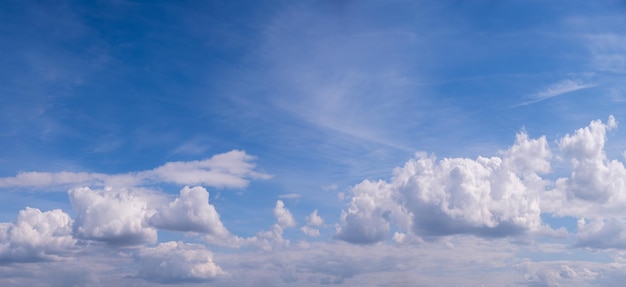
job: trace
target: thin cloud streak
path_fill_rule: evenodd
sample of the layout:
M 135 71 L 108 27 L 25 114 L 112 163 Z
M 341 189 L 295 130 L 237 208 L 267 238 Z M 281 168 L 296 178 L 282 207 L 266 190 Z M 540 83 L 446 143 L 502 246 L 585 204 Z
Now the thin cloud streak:
M 256 165 L 252 162 L 256 157 L 247 154 L 243 151 L 234 150 L 229 152 L 215 155 L 208 159 L 198 161 L 176 162 L 169 162 L 151 170 L 118 174 L 111 174 L 80 172 L 20 172 L 16 176 L 0 178 L 0 188 L 53 188 L 64 187 L 87 186 L 137 186 L 161 183 L 173 183 L 183 185 L 202 185 L 216 187 L 244 188 L 248 185 L 249 179 L 269 179 L 271 175 L 261 172 L 255 171 Z
M 554 84 L 538 92 L 531 96 L 532 100 L 513 106 L 514 107 L 526 106 L 540 102 L 548 99 L 566 94 L 572 92 L 597 86 L 596 84 L 583 84 L 579 82 L 567 79 Z

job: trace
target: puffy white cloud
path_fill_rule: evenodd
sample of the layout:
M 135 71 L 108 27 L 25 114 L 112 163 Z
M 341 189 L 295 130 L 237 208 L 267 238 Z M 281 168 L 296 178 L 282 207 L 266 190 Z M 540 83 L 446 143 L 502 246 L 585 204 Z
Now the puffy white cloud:
M 389 184 L 383 181 L 373 182 L 366 180 L 351 189 L 354 195 L 348 206 L 348 211 L 341 211 L 340 224 L 336 226 L 337 231 L 335 237 L 339 239 L 354 243 L 362 243 L 364 244 L 373 243 L 384 240 L 388 235 L 390 231 L 389 217 L 391 213 L 399 207 L 392 199 L 392 194 L 396 192 L 391 189 Z
M 253 162 L 255 157 L 247 154 L 243 151 L 234 150 L 229 152 L 215 155 L 209 159 L 184 162 L 170 162 L 154 169 L 123 174 L 110 174 L 79 172 L 21 172 L 14 177 L 0 178 L 0 187 L 19 187 L 52 188 L 58 191 L 58 187 L 99 186 L 128 187 L 161 182 L 185 185 L 200 185 L 216 187 L 226 187 L 241 188 L 246 187 L 250 179 L 267 179 L 271 176 L 255 170 L 256 166 Z
M 546 193 L 542 199 L 542 209 L 553 214 L 564 216 L 587 217 L 609 217 L 622 216 L 622 212 L 626 205 L 626 169 L 621 161 L 608 159 L 604 149 L 607 139 L 606 132 L 617 127 L 617 123 L 614 117 L 610 116 L 606 124 L 598 120 L 591 122 L 589 126 L 576 130 L 574 134 L 564 136 L 559 143 L 564 158 L 569 160 L 572 167 L 570 178 L 559 178 L 555 183 L 555 188 Z
M 16 220 L 14 223 L 0 223 L 0 262 L 22 262 L 59 259 L 59 256 L 68 254 L 74 247 L 76 241 L 72 236 L 72 220 L 69 215 L 58 209 L 41 213 L 39 209 L 27 207 L 26 209 L 20 211 Z
M 311 214 L 306 217 L 306 221 L 307 225 L 318 226 L 322 225 L 324 221 L 323 220 L 318 214 L 318 210 L 316 208 Z
M 316 209 L 310 214 L 306 217 L 306 224 L 308 225 L 303 226 L 300 228 L 302 232 L 308 236 L 313 237 L 318 237 L 320 234 L 319 230 L 316 228 L 311 227 L 314 226 L 319 226 L 323 224 L 323 220 L 318 214 L 318 210 Z
M 205 188 L 197 186 L 192 188 L 187 186 L 180 190 L 180 196 L 168 204 L 157 209 L 157 212 L 147 221 L 153 226 L 160 229 L 164 229 L 189 232 L 200 232 L 209 234 L 218 237 L 226 237 L 229 233 L 220 220 L 220 216 L 213 205 L 209 204 L 209 193 Z
M 317 237 L 320 235 L 320 231 L 318 229 L 308 226 L 302 226 L 300 229 L 302 232 L 308 236 L 313 237 Z
M 273 210 L 274 215 L 277 223 L 280 227 L 285 228 L 293 227 L 297 224 L 293 216 L 290 211 L 286 208 L 282 200 L 277 200 L 276 204 Z
M 218 265 L 213 262 L 213 254 L 202 245 L 171 241 L 169 242 L 161 243 L 152 248 L 145 248 L 139 251 L 137 257 L 139 265 L 138 275 L 145 280 L 162 283 L 191 282 L 204 281 L 213 279 L 226 273 Z
M 595 249 L 606 249 L 611 248 L 626 249 L 626 221 L 621 219 L 610 218 L 608 219 L 593 219 L 589 221 L 582 219 L 578 219 L 576 238 L 577 240 L 575 244 L 578 247 L 587 247 Z
M 589 126 L 578 130 L 572 135 L 568 134 L 560 140 L 559 146 L 567 158 L 571 160 L 573 170 L 569 179 L 562 179 L 557 182 L 558 187 L 564 190 L 570 198 L 577 198 L 592 201 L 606 202 L 611 197 L 618 194 L 622 200 L 626 194 L 626 170 L 621 162 L 608 160 L 604 151 L 604 147 L 607 139 L 605 131 L 615 128 L 617 124 L 613 116 L 610 116 L 607 124 L 603 124 L 600 120 L 592 121 Z
M 386 239 L 389 235 L 391 221 L 399 227 L 420 236 L 429 237 L 465 233 L 494 237 L 514 235 L 536 230 L 541 226 L 539 196 L 545 185 L 544 181 L 538 174 L 549 172 L 551 154 L 545 138 L 529 139 L 526 132 L 518 133 L 514 146 L 502 153 L 502 157 L 479 157 L 475 160 L 463 158 L 447 158 L 437 161 L 434 157 L 418 154 L 416 159 L 409 160 L 404 167 L 396 169 L 390 182 L 382 181 L 375 182 L 367 180 L 355 186 L 352 190 L 353 196 L 347 210 L 342 212 L 336 235 L 337 238 L 354 243 L 373 243 Z
M 77 238 L 100 241 L 114 245 L 131 245 L 156 241 L 156 230 L 147 224 L 146 219 L 154 214 L 154 210 L 148 207 L 149 196 L 140 190 L 132 189 L 107 188 L 100 190 L 93 190 L 87 187 L 73 188 L 68 192 L 71 203 L 76 212 L 75 220 L 73 226 L 74 234 Z

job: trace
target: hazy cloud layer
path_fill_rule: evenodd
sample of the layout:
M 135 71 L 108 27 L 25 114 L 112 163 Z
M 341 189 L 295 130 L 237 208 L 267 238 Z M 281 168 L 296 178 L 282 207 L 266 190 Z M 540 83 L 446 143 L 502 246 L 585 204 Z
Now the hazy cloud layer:
M 138 252 L 137 259 L 139 266 L 138 276 L 149 281 L 163 283 L 194 282 L 199 282 L 206 281 L 225 274 L 223 270 L 212 261 L 213 254 L 202 245 L 183 243 L 185 242 L 165 242 L 159 244 L 155 247 L 149 248 L 145 248 Z

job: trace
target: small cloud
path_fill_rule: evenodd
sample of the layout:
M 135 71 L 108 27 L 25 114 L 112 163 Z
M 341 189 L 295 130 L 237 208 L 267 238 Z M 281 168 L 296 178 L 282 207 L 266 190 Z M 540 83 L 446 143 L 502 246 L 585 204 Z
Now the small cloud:
M 293 227 L 297 224 L 293 216 L 287 208 L 285 208 L 283 201 L 279 200 L 278 200 L 275 207 L 273 211 L 277 221 L 277 223 L 280 227 L 285 228 Z
M 306 218 L 307 225 L 319 226 L 323 224 L 323 220 L 318 214 L 318 210 L 316 209 L 308 216 Z
M 307 226 L 303 226 L 300 228 L 303 233 L 310 237 L 316 237 L 320 236 L 320 233 L 318 229 Z
M 338 189 L 338 185 L 336 184 L 329 184 L 331 185 L 326 185 L 322 186 L 322 189 L 327 192 L 329 191 L 333 191 Z

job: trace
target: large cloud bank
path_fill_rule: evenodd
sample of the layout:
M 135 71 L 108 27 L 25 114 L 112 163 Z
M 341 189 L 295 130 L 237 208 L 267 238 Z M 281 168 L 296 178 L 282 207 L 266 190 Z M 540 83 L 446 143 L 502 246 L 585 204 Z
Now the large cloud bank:
M 361 255 L 349 252 L 383 252 L 405 248 L 408 254 L 432 256 L 462 252 L 477 248 L 499 263 L 480 262 L 479 267 L 500 268 L 504 265 L 515 266 L 515 271 L 525 277 L 518 284 L 556 286 L 570 282 L 583 286 L 604 278 L 600 274 L 613 274 L 622 259 L 618 256 L 614 265 L 597 264 L 590 269 L 576 262 L 548 263 L 515 260 L 490 249 L 489 244 L 501 244 L 506 252 L 517 249 L 510 239 L 545 235 L 554 230 L 542 219 L 544 215 L 572 218 L 578 222 L 574 230 L 563 231 L 572 239 L 567 248 L 626 250 L 626 218 L 622 211 L 626 206 L 626 169 L 621 161 L 610 159 L 605 150 L 608 132 L 617 128 L 617 122 L 611 115 L 606 123 L 598 120 L 555 141 L 557 148 L 551 148 L 545 136 L 532 138 L 524 131 L 518 133 L 512 146 L 491 157 L 437 159 L 434 155 L 420 153 L 395 170 L 389 180 L 365 180 L 351 187 L 347 204 L 335 224 L 334 242 L 306 241 L 328 235 L 328 226 L 316 209 L 302 218 L 300 240 L 293 244 L 293 238 L 285 230 L 298 227 L 299 222 L 283 200 L 277 200 L 273 209 L 274 223 L 250 237 L 239 237 L 227 229 L 205 186 L 238 188 L 246 184 L 248 178 L 267 178 L 255 170 L 250 156 L 237 151 L 215 156 L 206 161 L 170 163 L 149 171 L 150 177 L 130 173 L 129 184 L 102 186 L 110 175 L 53 173 L 47 175 L 49 185 L 71 184 L 68 194 L 74 213 L 58 210 L 43 211 L 30 207 L 21 211 L 13 222 L 0 223 L 0 273 L 16 264 L 70 262 L 90 252 L 121 250 L 122 260 L 132 260 L 135 272 L 124 277 L 156 283 L 173 283 L 222 282 L 224 286 L 236 285 L 234 274 L 251 273 L 258 279 L 267 275 L 238 260 L 249 253 L 261 258 L 250 261 L 266 272 L 276 272 L 278 277 L 264 281 L 283 284 L 308 281 L 318 284 L 340 284 L 362 273 L 377 272 L 383 275 L 393 269 L 418 270 L 423 267 L 407 259 L 405 255 L 364 262 Z M 170 195 L 146 185 L 146 178 L 184 185 L 176 195 Z M 184 233 L 186 238 L 193 238 L 194 243 L 179 241 L 158 242 L 158 230 Z M 11 188 L 25 186 L 25 172 L 15 177 L 0 179 L 0 183 Z M 554 162 L 566 163 L 570 170 L 559 172 L 566 177 L 552 177 Z M 208 246 L 242 249 L 233 253 L 213 253 Z M 98 178 L 92 185 L 84 185 L 83 176 Z M 437 254 L 427 252 L 428 246 L 437 248 Z M 271 254 L 279 254 L 281 258 L 269 258 Z M 30 186 L 45 184 L 36 180 Z

